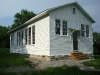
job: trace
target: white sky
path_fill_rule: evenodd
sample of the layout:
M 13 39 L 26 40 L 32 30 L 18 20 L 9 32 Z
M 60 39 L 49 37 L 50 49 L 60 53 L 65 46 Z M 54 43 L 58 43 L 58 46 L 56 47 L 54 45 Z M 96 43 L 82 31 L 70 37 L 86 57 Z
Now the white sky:
M 0 25 L 7 26 L 13 24 L 14 16 L 17 12 L 19 12 L 23 9 L 27 9 L 28 11 L 32 11 L 37 14 L 41 12 L 46 9 L 56 6 L 70 2 L 74 1 L 76 0 L 0 0 Z M 100 32 L 100 0 L 77 0 L 77 1 L 86 11 L 87 12 L 89 13 L 92 18 L 97 22 L 93 24 L 93 28 L 95 28 L 94 31 L 96 31 Z M 96 27 L 97 26 L 99 27 Z

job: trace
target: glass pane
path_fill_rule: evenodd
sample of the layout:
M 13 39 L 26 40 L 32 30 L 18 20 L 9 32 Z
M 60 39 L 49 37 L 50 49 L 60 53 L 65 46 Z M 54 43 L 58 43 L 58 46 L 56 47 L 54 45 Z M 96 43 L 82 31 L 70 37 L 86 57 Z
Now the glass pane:
M 60 20 L 56 19 L 55 22 L 56 23 L 55 30 L 56 34 L 60 34 Z

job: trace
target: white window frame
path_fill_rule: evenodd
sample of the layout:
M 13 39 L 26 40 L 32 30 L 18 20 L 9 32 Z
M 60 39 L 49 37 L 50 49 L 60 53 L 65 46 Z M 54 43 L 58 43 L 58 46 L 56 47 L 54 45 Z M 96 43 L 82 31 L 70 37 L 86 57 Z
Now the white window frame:
M 36 28 L 35 28 L 35 25 L 32 26 L 32 45 L 35 45 L 36 42 L 35 40 L 36 40 L 35 35 L 36 33 L 35 33 Z M 33 35 L 33 27 L 34 27 L 34 35 Z M 33 41 L 33 37 L 34 37 L 34 41 Z M 34 43 L 33 43 L 34 42 Z
M 31 33 L 32 28 L 30 27 L 28 27 L 28 45 L 31 45 L 31 35 L 32 31 Z M 30 29 L 30 30 L 29 31 L 29 29 Z
M 19 32 L 17 30 L 17 46 L 19 46 Z
M 90 37 L 90 26 L 89 25 L 86 25 L 86 27 L 88 26 L 88 37 L 87 37 L 87 30 L 86 30 L 86 37 L 89 38 Z M 86 28 L 87 29 L 87 28 Z
M 68 21 L 67 20 L 63 20 L 56 18 L 55 21 L 54 25 L 55 27 L 56 28 L 56 20 L 60 20 L 60 34 L 56 34 L 56 29 L 55 30 L 55 35 L 58 36 L 68 36 Z M 66 21 L 67 23 L 67 35 L 63 35 L 63 21 Z
M 21 45 L 23 45 L 23 43 L 24 33 L 22 32 L 24 32 L 22 28 L 21 33 Z
M 25 45 L 28 45 L 28 28 L 23 29 L 25 30 L 24 34 L 25 32 Z M 26 33 L 27 33 L 27 34 L 26 35 Z
M 61 26 L 61 30 L 62 36 L 68 36 L 68 21 L 64 20 L 62 20 Z M 67 23 L 67 29 L 66 27 L 67 31 L 67 35 L 63 35 L 63 21 L 66 21 Z
M 59 19 L 55 19 L 55 35 L 61 35 L 62 34 L 61 31 L 62 27 L 61 29 L 61 20 Z M 60 20 L 60 28 L 59 26 L 60 30 L 60 34 L 56 34 L 56 26 L 57 28 L 56 24 L 56 20 Z
M 84 37 L 85 37 L 85 29 L 86 29 L 84 24 L 82 24 L 81 25 L 81 36 Z M 84 26 L 84 30 L 82 30 L 82 25 Z M 82 36 L 82 31 L 84 34 L 84 36 Z

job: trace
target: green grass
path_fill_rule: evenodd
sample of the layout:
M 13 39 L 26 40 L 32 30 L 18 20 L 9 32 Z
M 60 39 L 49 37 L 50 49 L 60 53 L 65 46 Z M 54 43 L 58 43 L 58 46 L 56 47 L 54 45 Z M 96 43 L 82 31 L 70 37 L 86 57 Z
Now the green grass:
M 94 67 L 97 69 L 100 69 L 100 55 L 95 55 L 94 58 L 96 60 L 92 60 L 84 62 L 83 63 L 84 65 Z
M 7 48 L 0 48 L 0 68 L 4 68 L 16 66 L 22 66 L 20 65 L 29 66 L 31 65 L 31 62 L 27 60 L 24 59 L 24 58 L 17 55 L 11 54 L 9 53 L 9 49 Z
M 69 67 L 65 65 L 61 67 L 51 68 L 53 67 L 48 68 L 44 70 L 36 71 L 21 72 L 18 73 L 10 72 L 9 73 L 5 72 L 5 68 L 9 67 L 22 66 L 20 65 L 26 66 L 30 66 L 31 64 L 31 62 L 27 60 L 26 60 L 22 57 L 17 55 L 11 54 L 9 53 L 9 49 L 7 48 L 0 48 L 0 75 L 100 75 L 100 72 L 98 71 L 84 71 L 80 70 L 77 66 Z M 99 66 L 100 68 L 99 62 L 100 64 L 100 60 L 99 56 L 95 56 L 96 60 L 94 60 L 93 60 L 89 62 L 94 62 L 95 61 L 95 66 L 98 67 Z M 92 67 L 93 65 L 94 63 L 92 63 Z
M 51 68 L 53 67 L 51 67 L 44 70 L 38 71 L 22 72 L 24 73 L 20 72 L 21 73 L 1 73 L 0 75 L 100 75 L 100 72 L 98 71 L 83 71 L 79 69 L 79 68 L 75 66 L 71 67 L 69 67 L 65 65 L 61 67 Z

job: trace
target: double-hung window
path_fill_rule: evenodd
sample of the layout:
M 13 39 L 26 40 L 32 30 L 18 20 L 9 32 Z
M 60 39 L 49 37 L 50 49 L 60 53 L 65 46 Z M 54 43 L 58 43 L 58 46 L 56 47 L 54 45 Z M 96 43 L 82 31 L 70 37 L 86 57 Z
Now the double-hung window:
M 29 46 L 31 43 L 31 27 L 29 27 L 28 35 L 29 39 L 28 37 L 29 42 L 28 40 Z
M 25 30 L 25 45 L 27 45 L 27 27 Z
M 60 35 L 60 20 L 56 19 L 55 22 L 55 33 L 59 35 Z
M 19 32 L 19 47 L 20 45 L 20 30 Z
M 89 27 L 90 26 L 86 25 L 86 37 L 89 37 Z
M 13 35 L 11 35 L 11 46 L 13 46 L 13 42 L 12 44 L 13 40 Z
M 81 36 L 85 36 L 85 29 L 84 24 L 81 24 Z
M 17 47 L 18 45 L 19 35 L 17 31 Z
M 23 31 L 22 29 L 22 33 L 21 40 L 23 46 Z
M 67 35 L 67 21 L 63 21 L 63 33 L 62 31 L 63 35 Z
M 11 37 L 11 46 L 14 46 L 14 34 L 12 34 Z
M 35 44 L 35 26 L 36 25 L 32 26 L 32 44 Z

